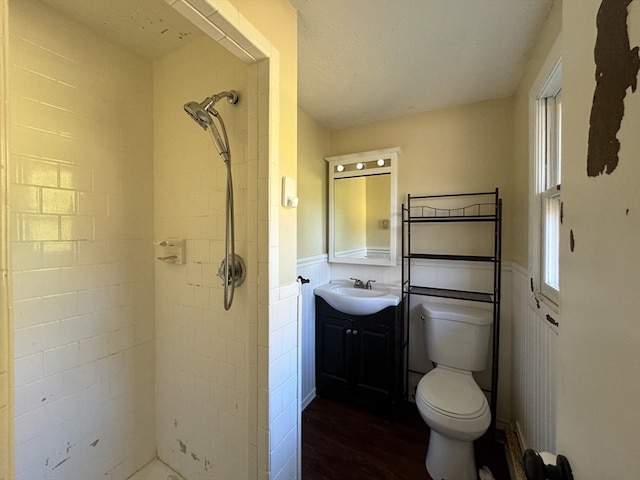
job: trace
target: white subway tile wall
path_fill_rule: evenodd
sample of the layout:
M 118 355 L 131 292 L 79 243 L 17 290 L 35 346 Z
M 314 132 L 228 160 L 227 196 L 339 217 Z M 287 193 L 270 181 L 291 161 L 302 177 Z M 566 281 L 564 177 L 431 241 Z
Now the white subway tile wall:
M 123 480 L 155 456 L 154 363 L 152 124 L 152 64 L 95 36 L 92 32 L 38 2 L 10 2 L 10 194 L 14 310 L 16 479 L 52 478 L 70 480 L 96 478 Z
M 297 375 L 298 363 L 298 299 L 299 283 L 294 283 L 282 286 L 273 292 L 273 301 L 270 306 L 269 345 L 269 422 L 270 478 L 276 480 L 297 479 L 297 457 L 296 453 L 298 416 L 298 379 Z
M 279 286 L 279 167 L 278 54 L 271 50 L 269 59 L 248 66 L 205 37 L 151 64 L 98 38 L 94 34 L 38 2 L 11 2 L 11 232 L 15 303 L 16 425 L 16 467 L 18 479 L 45 478 L 123 480 L 157 455 L 190 480 L 217 478 L 295 478 L 296 470 L 297 388 L 297 284 Z M 236 292 L 231 312 L 222 310 L 222 287 L 215 274 L 224 252 L 224 212 L 225 168 L 206 134 L 182 112 L 182 104 L 230 88 L 240 92 L 239 105 L 217 104 L 226 124 L 231 145 L 235 195 L 236 250 L 248 264 L 248 280 Z M 154 260 L 154 239 L 186 239 L 186 265 L 170 265 Z M 237 14 L 229 16 L 236 27 L 247 20 Z
M 204 36 L 154 63 L 154 91 L 155 239 L 160 240 L 180 238 L 186 240 L 186 265 L 157 263 L 155 276 L 157 324 L 156 334 L 157 450 L 160 458 L 189 480 L 217 478 L 249 478 L 249 470 L 256 471 L 255 455 L 251 456 L 249 445 L 256 429 L 255 417 L 256 399 L 251 399 L 251 389 L 256 390 L 255 354 L 256 338 L 254 333 L 257 315 L 256 228 L 256 204 L 249 205 L 250 189 L 250 170 L 256 171 L 257 155 L 252 156 L 248 145 L 249 77 L 252 70 L 211 39 Z M 248 277 L 245 284 L 235 290 L 233 305 L 229 311 L 224 311 L 222 282 L 215 275 L 224 256 L 226 167 L 214 148 L 209 133 L 200 128 L 182 109 L 188 101 L 202 101 L 206 96 L 232 88 L 239 93 L 239 102 L 234 106 L 223 100 L 216 104 L 226 126 L 230 144 L 234 194 L 236 251 L 248 264 Z
M 10 445 L 12 438 L 12 428 L 13 422 L 11 410 L 12 406 L 11 395 L 12 385 L 10 340 L 11 330 L 8 303 L 8 288 L 5 282 L 8 267 L 5 249 L 0 246 L 0 273 L 2 280 L 0 280 L 0 433 L 0 480 L 9 480 L 12 475 L 12 465 L 13 449 Z M 7 3 L 0 0 L 0 101 L 4 104 L 7 92 L 7 87 L 5 79 L 5 75 L 7 64 L 6 54 L 7 38 L 8 33 L 6 29 L 7 9 Z M 7 180 L 6 173 L 6 159 L 4 150 L 0 150 L 0 191 L 3 196 L 1 202 L 5 201 Z M 0 138 L 6 138 L 6 112 L 0 112 Z M 0 230 L 3 230 L 1 242 L 5 241 L 5 233 L 6 221 L 5 212 L 0 212 Z

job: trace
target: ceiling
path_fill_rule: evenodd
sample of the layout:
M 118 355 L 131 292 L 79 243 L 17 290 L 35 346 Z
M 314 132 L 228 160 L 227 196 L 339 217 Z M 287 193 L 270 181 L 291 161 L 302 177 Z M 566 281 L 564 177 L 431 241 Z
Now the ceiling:
M 106 37 L 112 41 L 151 60 L 155 60 L 176 49 L 197 37 L 203 35 L 202 31 L 162 0 L 40 0 L 48 5 Z
M 289 0 L 298 11 L 298 99 L 300 107 L 322 125 L 331 130 L 368 123 L 425 111 L 509 96 L 515 93 L 532 47 L 554 0 Z
M 516 89 L 536 38 L 554 0 L 289 0 L 298 11 L 298 101 L 302 109 L 330 130 L 363 124 L 415 113 L 512 95 Z M 124 46 L 152 60 L 159 58 L 203 33 L 162 0 L 42 0 L 47 4 Z

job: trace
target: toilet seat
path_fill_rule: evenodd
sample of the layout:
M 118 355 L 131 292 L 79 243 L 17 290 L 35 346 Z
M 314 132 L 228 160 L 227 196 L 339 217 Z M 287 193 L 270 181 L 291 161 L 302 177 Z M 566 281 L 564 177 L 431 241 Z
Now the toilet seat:
M 447 417 L 461 420 L 478 418 L 486 414 L 488 407 L 487 399 L 475 381 L 471 373 L 453 369 L 443 366 L 438 366 L 422 378 L 418 385 L 416 395 L 431 409 Z

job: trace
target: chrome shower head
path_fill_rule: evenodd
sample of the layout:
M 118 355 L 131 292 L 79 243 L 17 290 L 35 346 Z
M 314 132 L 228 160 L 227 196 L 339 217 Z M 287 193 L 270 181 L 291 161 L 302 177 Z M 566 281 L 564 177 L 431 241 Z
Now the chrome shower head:
M 206 108 L 212 103 L 206 101 L 210 99 L 206 99 L 202 103 L 194 102 L 190 102 L 184 105 L 184 109 L 202 128 L 206 130 L 208 126 L 212 125 L 213 121 Z
M 238 96 L 234 90 L 224 91 L 206 98 L 200 103 L 194 101 L 186 103 L 184 106 L 184 110 L 205 130 L 213 125 L 213 120 L 210 115 L 211 112 L 216 116 L 219 114 L 213 108 L 214 104 L 223 98 L 227 98 L 230 104 L 235 104 L 238 100 Z

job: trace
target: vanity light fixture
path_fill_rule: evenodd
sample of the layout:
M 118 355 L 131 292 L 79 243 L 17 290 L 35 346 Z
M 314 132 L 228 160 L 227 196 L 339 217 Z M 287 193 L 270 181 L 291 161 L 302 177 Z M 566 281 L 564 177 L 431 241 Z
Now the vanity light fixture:
M 364 168 L 364 164 L 360 162 L 358 163 L 357 163 L 356 167 L 358 170 L 362 170 Z

